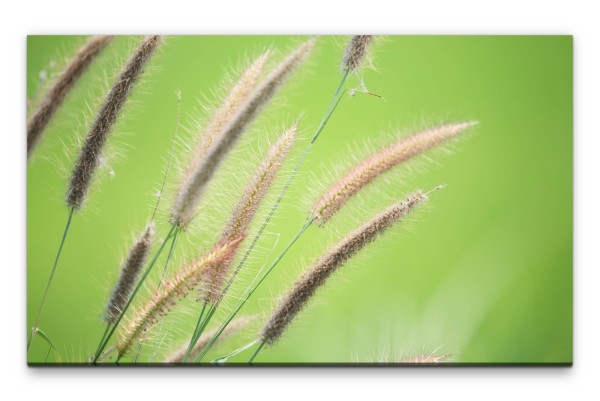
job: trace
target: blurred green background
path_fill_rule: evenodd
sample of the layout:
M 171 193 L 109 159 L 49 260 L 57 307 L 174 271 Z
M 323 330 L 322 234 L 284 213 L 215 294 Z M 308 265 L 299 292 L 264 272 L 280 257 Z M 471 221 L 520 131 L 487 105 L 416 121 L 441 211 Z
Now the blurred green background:
M 311 262 L 360 223 L 417 188 L 428 190 L 442 183 L 448 186 L 432 195 L 426 207 L 389 232 L 345 266 L 321 290 L 276 346 L 263 350 L 256 362 L 299 363 L 333 363 L 395 361 L 415 354 L 452 353 L 451 361 L 462 363 L 571 363 L 572 355 L 572 36 L 390 36 L 380 39 L 373 48 L 373 66 L 349 78 L 347 88 L 357 88 L 361 83 L 384 99 L 357 92 L 353 97 L 346 95 L 316 145 L 224 307 L 227 311 L 255 272 L 293 237 L 320 191 L 357 159 L 405 134 L 443 122 L 477 120 L 480 124 L 452 145 L 407 164 L 370 186 L 325 228 L 312 227 L 295 246 L 242 311 L 257 316 L 255 322 L 214 349 L 206 360 L 217 358 L 253 339 L 279 298 Z M 27 358 L 31 362 L 83 362 L 93 353 L 103 331 L 102 311 L 129 245 L 150 218 L 167 160 L 177 114 L 176 90 L 182 93 L 179 139 L 173 159 L 183 165 L 196 119 L 207 118 L 206 106 L 219 103 L 225 74 L 235 75 L 242 63 L 270 47 L 273 64 L 306 38 L 287 36 L 185 36 L 168 38 L 130 98 L 109 141 L 106 162 L 82 212 L 75 215 L 40 325 L 61 352 L 48 354 L 48 346 L 37 337 Z M 140 37 L 117 37 L 91 66 L 52 121 L 27 168 L 27 334 L 37 311 L 68 215 L 64 199 L 69 173 L 96 108 Z M 323 36 L 311 56 L 246 134 L 213 182 L 192 229 L 182 236 L 170 270 L 210 247 L 262 153 L 277 134 L 299 117 L 302 135 L 282 176 L 286 177 L 319 122 L 340 78 L 340 62 L 348 37 Z M 33 106 L 48 82 L 86 37 L 30 36 L 27 40 L 27 96 Z M 191 334 L 200 304 L 189 299 L 149 335 L 141 353 L 144 361 L 158 348 L 157 361 Z M 158 216 L 159 238 L 169 231 L 168 214 L 180 173 L 173 168 Z M 163 267 L 158 265 L 140 301 L 146 299 Z M 255 223 L 261 222 L 276 190 L 272 192 Z M 230 361 L 248 361 L 249 350 Z

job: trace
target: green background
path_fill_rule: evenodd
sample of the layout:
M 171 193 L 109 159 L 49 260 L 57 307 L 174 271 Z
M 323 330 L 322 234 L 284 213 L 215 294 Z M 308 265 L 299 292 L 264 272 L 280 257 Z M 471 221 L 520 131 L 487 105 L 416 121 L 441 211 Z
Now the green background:
M 373 50 L 373 66 L 349 78 L 347 88 L 358 87 L 362 78 L 367 88 L 384 99 L 357 92 L 354 97 L 346 95 L 308 159 L 224 308 L 230 308 L 254 272 L 295 234 L 321 190 L 354 161 L 403 135 L 444 122 L 474 120 L 481 123 L 453 144 L 404 165 L 366 189 L 324 228 L 312 227 L 292 249 L 242 312 L 258 316 L 244 331 L 215 348 L 207 360 L 222 356 L 254 339 L 278 299 L 312 261 L 360 223 L 412 191 L 447 184 L 446 188 L 433 194 L 428 205 L 383 236 L 328 281 L 275 347 L 264 349 L 255 362 L 318 363 L 395 361 L 412 355 L 435 352 L 452 354 L 451 361 L 462 363 L 570 363 L 572 359 L 572 36 L 390 36 L 380 39 Z M 75 215 L 40 325 L 57 346 L 61 355 L 49 354 L 48 362 L 84 362 L 95 349 L 103 330 L 102 311 L 129 245 L 150 218 L 166 163 L 177 116 L 177 89 L 182 95 L 179 139 L 173 158 L 184 165 L 195 119 L 207 118 L 205 107 L 216 104 L 224 91 L 223 78 L 268 47 L 273 50 L 271 66 L 304 39 L 300 37 L 244 36 L 169 37 L 128 101 L 108 145 L 107 167 L 100 172 L 82 213 Z M 68 176 L 94 111 L 139 37 L 117 37 L 81 79 L 51 123 L 27 167 L 27 293 L 28 333 L 48 278 L 68 213 L 64 200 Z M 285 178 L 319 122 L 341 75 L 339 67 L 347 37 L 323 36 L 311 56 L 246 134 L 214 180 L 191 230 L 183 235 L 170 270 L 209 248 L 270 140 L 300 116 L 301 137 L 282 173 Z M 82 37 L 30 36 L 27 41 L 27 95 L 33 105 L 43 92 L 40 72 L 52 76 L 86 38 Z M 142 351 L 142 360 L 149 358 L 159 340 L 158 360 L 191 334 L 199 304 L 192 299 L 182 303 L 159 330 L 152 330 Z M 168 215 L 180 173 L 172 168 L 157 219 L 160 238 L 169 230 Z M 37 337 L 28 356 L 28 362 L 44 362 L 49 347 Z M 156 268 L 141 301 L 155 285 L 161 266 Z M 248 361 L 249 350 L 230 361 Z M 271 193 L 256 222 L 262 221 Z

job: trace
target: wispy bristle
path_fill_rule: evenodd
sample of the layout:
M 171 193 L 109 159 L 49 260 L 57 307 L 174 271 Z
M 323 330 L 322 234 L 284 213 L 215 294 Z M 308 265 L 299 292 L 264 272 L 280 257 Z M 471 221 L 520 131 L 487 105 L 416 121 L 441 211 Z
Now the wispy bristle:
M 343 59 L 342 66 L 342 70 L 348 70 L 352 72 L 360 68 L 368 54 L 369 48 L 374 36 L 368 35 L 356 35 L 352 37 L 346 49 Z
M 211 146 L 219 135 L 223 133 L 223 129 L 239 109 L 244 102 L 250 95 L 262 73 L 270 52 L 267 51 L 260 56 L 244 71 L 239 79 L 230 90 L 220 107 L 214 113 L 210 121 L 203 131 L 199 141 L 193 152 L 190 163 L 186 167 L 183 180 L 179 189 L 179 194 L 183 191 L 186 181 L 200 166 Z
M 215 247 L 202 258 L 197 260 L 181 269 L 172 279 L 168 280 L 148 302 L 143 307 L 128 326 L 117 343 L 116 348 L 120 357 L 124 355 L 132 345 L 136 343 L 152 325 L 156 323 L 160 317 L 165 315 L 173 308 L 177 301 L 187 296 L 192 290 L 198 286 L 204 275 L 205 271 L 213 266 L 218 265 L 231 256 L 240 243 L 241 238 L 225 244 L 221 244 Z
M 415 355 L 399 360 L 398 363 L 405 364 L 436 364 L 440 363 L 445 362 L 452 357 L 452 354 L 427 354 L 423 355 Z
M 220 164 L 240 137 L 254 120 L 262 109 L 296 68 L 306 57 L 314 46 L 315 40 L 311 39 L 300 46 L 294 51 L 270 74 L 268 78 L 257 87 L 250 98 L 246 100 L 239 110 L 225 126 L 215 141 L 208 150 L 206 155 L 199 167 L 186 178 L 174 206 L 172 214 L 173 221 L 183 225 L 190 219 L 205 188 Z
M 475 124 L 471 122 L 463 122 L 444 125 L 418 133 L 403 139 L 371 156 L 355 167 L 334 184 L 330 188 L 319 200 L 313 209 L 312 215 L 318 225 L 323 225 L 348 202 L 351 197 L 378 177 L 389 170 L 403 162 L 451 139 Z
M 71 177 L 66 199 L 67 206 L 78 211 L 82 206 L 95 171 L 99 163 L 103 148 L 116 120 L 134 85 L 141 75 L 146 65 L 162 41 L 162 36 L 147 36 L 135 51 L 122 71 L 104 101 L 87 136 L 78 159 L 76 163 Z
M 254 314 L 250 316 L 242 316 L 232 321 L 223 331 L 215 342 L 216 344 L 235 334 L 257 318 Z M 200 337 L 190 352 L 187 359 L 189 361 L 194 361 L 199 355 L 217 332 L 220 327 L 215 327 L 214 329 L 204 332 Z M 187 351 L 189 341 L 182 345 L 179 349 L 166 358 L 164 362 L 172 364 L 182 363 L 184 357 Z
M 297 125 L 295 124 L 285 131 L 277 141 L 271 148 L 259 167 L 256 173 L 246 188 L 240 200 L 234 209 L 233 213 L 221 237 L 221 241 L 227 242 L 246 234 L 251 223 L 262 200 L 263 200 L 279 169 L 295 140 L 297 131 Z M 206 302 L 215 303 L 218 301 L 222 289 L 222 285 L 228 274 L 231 266 L 231 260 L 226 260 L 225 263 L 213 272 L 214 276 L 206 282 L 207 287 L 202 291 Z
M 147 226 L 141 236 L 137 238 L 130 250 L 128 257 L 122 267 L 120 276 L 115 286 L 110 299 L 105 310 L 104 321 L 108 324 L 114 323 L 120 315 L 124 306 L 127 302 L 134 286 L 148 256 L 154 239 L 155 231 L 155 225 L 152 220 Z
M 393 205 L 356 230 L 335 246 L 317 261 L 310 270 L 305 273 L 295 284 L 290 293 L 285 297 L 264 327 L 260 336 L 261 340 L 270 345 L 277 341 L 292 321 L 318 289 L 329 277 L 349 259 L 356 254 L 368 244 L 373 241 L 382 233 L 394 225 L 427 199 L 427 194 L 421 191 L 417 191 L 409 196 L 403 201 Z
M 27 155 L 28 159 L 51 119 L 63 102 L 67 94 L 74 86 L 96 57 L 109 43 L 113 38 L 110 36 L 94 36 L 87 41 L 77 52 L 70 62 L 65 67 L 40 103 L 39 107 L 35 111 L 29 121 L 27 127 Z

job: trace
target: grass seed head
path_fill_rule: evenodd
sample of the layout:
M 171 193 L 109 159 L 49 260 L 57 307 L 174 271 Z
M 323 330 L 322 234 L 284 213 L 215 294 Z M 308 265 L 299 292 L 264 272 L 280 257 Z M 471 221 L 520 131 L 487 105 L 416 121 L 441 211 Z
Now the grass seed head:
M 119 279 L 116 284 L 105 310 L 104 319 L 105 323 L 112 324 L 117 320 L 128 300 L 132 290 L 142 269 L 151 249 L 155 234 L 155 225 L 152 220 L 146 227 L 141 236 L 136 239 L 131 248 L 128 257 L 122 267 Z
M 313 209 L 312 216 L 319 225 L 323 225 L 348 202 L 350 198 L 381 175 L 396 166 L 455 137 L 476 123 L 470 122 L 447 124 L 426 130 L 402 139 L 394 144 L 372 155 L 351 170 L 331 186 L 316 203 Z
M 349 235 L 320 258 L 314 264 L 295 284 L 290 293 L 285 297 L 264 327 L 260 335 L 261 340 L 270 345 L 274 344 L 281 336 L 285 330 L 314 294 L 337 269 L 385 231 L 402 219 L 418 206 L 427 200 L 427 193 L 418 190 L 402 201 L 393 205 L 379 214 Z
M 110 133 L 133 87 L 143 72 L 145 67 L 163 40 L 161 36 L 146 36 L 141 44 L 132 55 L 109 92 L 96 116 L 92 126 L 85 140 L 71 177 L 66 199 L 68 207 L 77 210 L 81 208 L 92 180 L 94 173 L 100 162 L 103 148 Z
M 35 146 L 38 142 L 50 121 L 63 102 L 69 92 L 74 86 L 96 57 L 109 43 L 113 38 L 110 36 L 94 36 L 89 39 L 77 52 L 60 74 L 45 96 L 41 101 L 39 106 L 33 113 L 27 124 L 27 156 L 30 157 Z
M 342 66 L 342 70 L 346 70 L 353 72 L 360 68 L 368 54 L 369 48 L 373 40 L 373 35 L 356 35 L 352 36 L 351 40 L 346 49 L 343 59 Z
M 243 133 L 258 115 L 263 108 L 312 50 L 315 40 L 311 39 L 301 45 L 285 58 L 255 90 L 226 125 L 208 150 L 206 156 L 196 170 L 191 172 L 177 198 L 172 213 L 172 221 L 181 224 L 187 223 L 193 215 L 199 200 L 206 186 L 223 160 Z
M 227 243 L 219 244 L 201 258 L 196 260 L 182 268 L 155 293 L 136 315 L 124 331 L 116 346 L 120 358 L 130 349 L 130 347 L 141 339 L 148 329 L 156 323 L 161 316 L 165 316 L 176 304 L 180 300 L 186 297 L 204 279 L 206 271 L 219 265 L 232 256 L 243 238 L 239 238 Z
M 298 126 L 294 124 L 282 134 L 269 151 L 251 180 L 245 189 L 240 200 L 235 207 L 232 214 L 221 237 L 221 242 L 227 242 L 239 237 L 247 235 L 247 231 L 259 207 L 283 162 L 294 142 Z M 202 290 L 202 296 L 207 303 L 216 304 L 221 296 L 223 284 L 229 273 L 232 259 L 224 261 L 223 265 L 211 270 L 212 277 L 208 276 L 205 286 Z

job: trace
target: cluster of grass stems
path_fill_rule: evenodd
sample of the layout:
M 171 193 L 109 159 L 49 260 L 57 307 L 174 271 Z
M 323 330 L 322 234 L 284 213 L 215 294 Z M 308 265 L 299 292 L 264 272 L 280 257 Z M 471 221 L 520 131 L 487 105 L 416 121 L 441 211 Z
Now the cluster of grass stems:
M 216 343 L 247 327 L 256 316 L 240 316 L 241 309 L 302 235 L 314 225 L 323 227 L 360 191 L 397 166 L 456 137 L 475 123 L 469 122 L 450 123 L 418 132 L 374 153 L 339 177 L 314 203 L 305 222 L 274 259 L 255 274 L 222 321 L 211 324 L 228 293 L 245 267 L 310 152 L 347 93 L 346 83 L 349 76 L 358 73 L 367 61 L 374 38 L 368 35 L 352 36 L 342 57 L 339 83 L 331 89 L 333 95 L 321 121 L 288 175 L 255 233 L 250 227 L 296 141 L 300 120 L 286 128 L 263 156 L 222 230 L 210 244 L 199 244 L 198 249 L 207 248 L 170 272 L 166 271 L 177 248 L 177 240 L 200 212 L 198 206 L 222 163 L 264 108 L 311 53 L 318 39 L 312 38 L 302 43 L 279 62 L 270 72 L 265 71 L 272 52 L 266 51 L 251 62 L 238 78 L 202 130 L 202 135 L 191 151 L 172 204 L 169 231 L 157 242 L 155 218 L 158 202 L 151 217 L 131 246 L 104 310 L 103 319 L 106 326 L 97 347 L 90 355 L 89 363 L 120 363 L 124 356 L 138 354 L 149 331 L 158 326 L 162 330 L 163 319 L 184 299 L 192 295 L 198 298 L 196 325 L 183 344 L 168 344 L 172 351 L 162 362 L 170 364 L 203 363 L 206 355 Z M 231 357 L 249 348 L 256 347 L 247 363 L 252 363 L 262 350 L 279 342 L 297 316 L 329 278 L 357 253 L 424 203 L 439 186 L 428 191 L 416 190 L 373 217 L 332 247 L 313 263 L 280 301 L 252 342 L 215 361 L 225 363 Z M 69 211 L 68 218 L 40 305 L 28 337 L 28 352 L 34 339 L 38 336 L 56 350 L 55 345 L 41 326 L 44 308 L 71 224 L 86 201 L 92 180 L 101 160 L 105 144 L 132 90 L 164 40 L 162 36 L 146 36 L 130 56 L 105 98 L 92 123 L 73 169 L 65 201 Z M 93 60 L 111 42 L 111 36 L 92 37 L 78 52 L 60 75 L 29 119 L 27 141 L 28 158 L 33 153 L 48 124 L 68 93 Z M 166 259 L 161 276 L 152 294 L 135 309 L 131 305 L 138 298 L 158 260 L 166 252 Z M 441 363 L 447 356 L 411 357 L 404 362 Z M 173 147 L 171 147 L 161 190 L 167 181 Z

